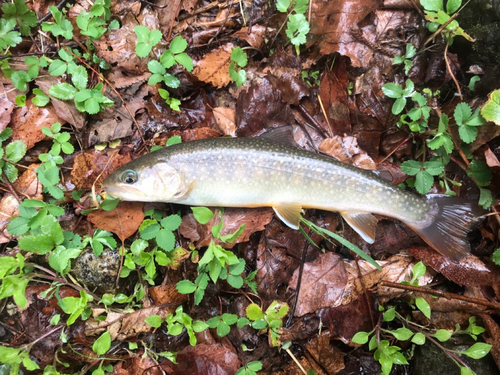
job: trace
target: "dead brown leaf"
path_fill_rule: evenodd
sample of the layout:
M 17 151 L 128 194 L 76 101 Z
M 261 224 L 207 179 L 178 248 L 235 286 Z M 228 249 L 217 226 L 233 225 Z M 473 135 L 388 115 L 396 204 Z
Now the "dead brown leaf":
M 208 374 L 227 375 L 234 375 L 241 366 L 241 363 L 236 353 L 223 345 L 216 343 L 210 345 L 202 343 L 195 346 L 188 346 L 178 352 L 177 357 L 178 364 L 174 369 L 173 375 L 204 375 Z
M 73 168 L 71 172 L 71 182 L 79 189 L 86 189 L 90 190 L 94 184 L 98 188 L 105 178 L 116 169 L 132 160 L 130 153 L 121 154 L 114 150 L 109 150 L 99 151 L 94 149 L 90 149 L 76 156 L 74 162 Z
M 253 233 L 264 230 L 266 225 L 271 221 L 274 215 L 272 209 L 268 208 L 226 208 L 223 217 L 224 226 L 220 234 L 223 235 L 234 233 L 242 224 L 246 224 L 243 233 L 232 243 L 224 243 L 218 240 L 215 242 L 226 248 L 230 249 L 239 243 L 246 242 Z M 197 248 L 208 246 L 212 239 L 211 228 L 219 222 L 218 216 L 219 211 L 215 209 L 213 218 L 205 225 L 199 224 L 194 218 L 194 214 L 189 214 L 184 216 L 179 230 L 182 236 L 196 243 Z
M 15 107 L 15 105 L 9 98 L 6 93 L 6 89 L 3 83 L 0 81 L 0 91 L 1 95 L 0 100 L 0 131 L 3 131 L 8 124 L 10 123 L 11 119 L 11 114 Z M 6 86 L 9 87 L 10 85 Z
M 219 128 L 224 135 L 229 135 L 234 137 L 236 132 L 236 127 L 235 123 L 236 119 L 235 110 L 231 108 L 219 107 L 215 107 L 213 111 L 215 119 Z
M 319 374 L 323 373 L 328 375 L 332 374 L 336 374 L 345 367 L 342 351 L 336 347 L 330 345 L 330 340 L 331 338 L 329 334 L 322 334 L 321 336 L 312 338 L 306 345 L 306 356 L 311 357 L 309 362 L 316 373 Z
M 86 121 L 85 118 L 84 113 L 77 110 L 72 101 L 65 101 L 61 100 L 51 97 L 51 102 L 58 117 L 71 124 L 77 129 L 82 129 L 85 125 Z M 37 85 L 45 94 L 51 96 L 48 94 L 49 88 L 60 83 L 61 83 L 59 79 L 55 77 L 46 76 L 46 77 L 36 79 L 35 81 Z
M 360 168 L 368 170 L 377 170 L 376 165 L 372 158 L 365 152 L 359 148 L 356 137 L 346 136 L 342 137 L 338 136 L 334 136 L 333 138 L 328 138 L 322 141 L 318 148 L 321 151 L 336 158 L 338 160 L 345 163 L 352 164 Z
M 500 162 L 497 157 L 489 147 L 485 150 L 485 159 L 487 164 L 490 168 L 495 167 L 500 167 Z
M 247 27 L 243 27 L 233 34 L 232 36 L 236 38 L 244 40 L 251 46 L 255 48 L 260 49 L 264 41 L 266 32 L 266 27 L 256 24 L 251 27 L 251 32 L 249 32 L 250 29 Z
M 44 107 L 35 106 L 32 102 L 32 98 L 31 97 L 26 100 L 26 106 L 17 108 L 13 111 L 12 118 L 11 127 L 13 131 L 12 140 L 21 140 L 25 142 L 28 149 L 32 148 L 36 143 L 44 139 L 45 137 L 41 130 L 44 127 L 51 127 L 54 123 L 58 122 L 64 125 L 65 121 L 56 114 L 51 103 L 50 103 Z
M 347 275 L 342 258 L 338 255 L 330 251 L 319 256 L 315 261 L 305 264 L 303 270 L 299 299 L 295 312 L 295 316 L 302 316 L 328 306 L 333 306 L 344 293 L 344 289 L 347 283 Z M 298 272 L 295 272 L 289 283 L 289 288 L 294 289 L 297 284 L 298 276 Z
M 109 312 L 104 321 L 96 321 L 95 318 L 106 312 L 104 309 L 94 309 L 92 315 L 93 319 L 90 319 L 86 322 L 85 329 L 87 336 L 94 336 L 98 335 L 106 330 L 110 332 L 112 341 L 116 340 L 121 341 L 128 339 L 126 338 L 134 337 L 142 333 L 153 331 L 153 327 L 146 323 L 145 319 L 152 315 L 159 315 L 164 319 L 166 315 L 175 311 L 175 306 L 153 306 L 134 311 L 131 313 L 125 313 Z
M 222 46 L 205 55 L 202 59 L 197 62 L 192 74 L 197 77 L 201 81 L 209 83 L 218 88 L 222 88 L 232 82 L 229 76 L 229 69 L 231 50 L 232 44 L 229 43 Z
M 134 202 L 120 202 L 114 210 L 110 211 L 99 210 L 91 212 L 88 216 L 88 220 L 98 228 L 114 233 L 119 237 L 122 242 L 126 239 L 134 234 L 138 229 L 144 218 L 144 214 L 142 208 L 144 203 Z
M 119 361 L 113 368 L 112 375 L 135 375 L 139 374 L 150 375 L 162 375 L 166 373 L 162 370 L 152 358 L 148 356 L 145 357 L 141 356 L 136 356 L 123 361 Z
M 166 285 L 162 285 L 151 287 L 149 289 L 149 293 L 154 302 L 155 305 L 158 305 L 168 303 L 174 304 L 177 303 L 181 304 L 188 301 L 188 295 L 184 294 L 181 294 L 178 292 L 175 284 L 170 284 Z
M 325 55 L 338 52 L 342 55 L 347 56 L 351 59 L 354 66 L 366 66 L 361 64 L 361 60 L 365 60 L 367 53 L 371 58 L 372 52 L 363 44 L 359 43 L 351 33 L 352 29 L 357 27 L 360 22 L 375 9 L 381 5 L 381 0 L 365 0 L 361 1 L 353 0 L 343 0 L 339 1 L 316 1 L 311 3 L 311 44 L 318 43 L 321 54 Z

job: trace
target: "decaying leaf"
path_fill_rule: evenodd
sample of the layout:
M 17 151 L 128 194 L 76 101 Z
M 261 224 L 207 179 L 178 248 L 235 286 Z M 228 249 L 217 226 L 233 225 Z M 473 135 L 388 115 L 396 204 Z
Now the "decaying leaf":
M 207 344 L 200 343 L 195 346 L 188 346 L 178 352 L 177 357 L 178 365 L 174 367 L 173 374 L 177 375 L 192 374 L 200 374 L 234 375 L 241 366 L 241 363 L 237 355 L 234 351 L 223 345 L 216 343 Z
M 335 136 L 332 138 L 327 138 L 319 145 L 318 149 L 321 151 L 334 157 L 340 161 L 345 163 L 352 164 L 360 168 L 370 170 L 377 170 L 376 165 L 372 158 L 365 152 L 360 149 L 357 143 L 357 138 L 350 136 L 341 137 Z
M 216 87 L 221 88 L 232 82 L 229 76 L 229 69 L 231 50 L 232 44 L 226 44 L 207 54 L 200 60 L 196 64 L 193 74 L 195 76 L 201 81 L 211 84 Z
M 264 41 L 266 32 L 266 27 L 259 25 L 252 25 L 251 30 L 247 27 L 243 27 L 235 33 L 232 36 L 246 41 L 249 45 L 255 48 L 260 49 Z
M 114 210 L 110 211 L 99 210 L 91 212 L 88 216 L 88 220 L 98 228 L 114 233 L 119 237 L 122 242 L 126 239 L 134 234 L 138 229 L 144 218 L 143 207 L 143 203 L 135 202 L 120 202 Z
M 236 131 L 235 118 L 235 110 L 231 108 L 217 107 L 213 109 L 216 122 L 221 132 L 225 135 L 235 136 Z
M 0 81 L 0 131 L 2 131 L 9 123 L 11 119 L 11 114 L 15 107 L 14 103 L 11 101 L 5 92 L 6 90 L 4 85 Z

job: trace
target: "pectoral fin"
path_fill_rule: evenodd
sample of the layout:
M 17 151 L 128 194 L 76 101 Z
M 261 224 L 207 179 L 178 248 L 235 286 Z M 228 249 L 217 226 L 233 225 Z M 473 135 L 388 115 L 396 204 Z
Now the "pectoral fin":
M 288 226 L 293 229 L 298 230 L 301 217 L 302 208 L 300 204 L 290 203 L 286 203 L 288 204 L 284 204 L 273 206 L 273 208 L 278 217 Z
M 341 212 L 341 214 L 348 224 L 367 242 L 371 244 L 375 242 L 375 233 L 378 220 L 375 216 L 369 213 L 359 212 Z

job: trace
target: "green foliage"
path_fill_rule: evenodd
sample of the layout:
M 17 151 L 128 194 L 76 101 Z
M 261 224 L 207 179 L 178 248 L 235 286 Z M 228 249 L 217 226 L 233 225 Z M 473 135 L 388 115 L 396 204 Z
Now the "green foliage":
M 247 78 L 246 72 L 243 68 L 247 65 L 247 60 L 248 62 L 247 56 L 243 49 L 239 47 L 233 47 L 230 57 L 229 74 L 230 78 L 235 82 L 238 87 L 242 85 L 246 82 Z
M 206 330 L 209 326 L 208 324 L 202 321 L 194 321 L 188 314 L 183 312 L 183 307 L 179 306 L 175 311 L 175 314 L 169 313 L 164 320 L 159 316 L 157 315 L 149 316 L 146 320 L 147 323 L 156 328 L 160 327 L 163 321 L 167 324 L 167 332 L 169 335 L 176 336 L 180 335 L 185 328 L 189 338 L 190 345 L 195 346 L 197 342 L 195 334 Z
M 55 22 L 43 22 L 41 25 L 43 31 L 47 31 L 51 32 L 55 36 L 61 36 L 67 39 L 71 40 L 73 37 L 73 27 L 70 21 L 63 17 L 63 13 L 55 6 L 49 6 L 49 9 L 53 17 Z
M 496 125 L 500 125 L 500 90 L 495 90 L 489 94 L 488 100 L 485 104 L 481 109 L 481 114 L 486 121 L 493 121 Z
M 238 320 L 238 316 L 233 314 L 227 314 L 227 313 L 220 316 L 213 317 L 206 322 L 211 329 L 216 329 L 217 333 L 219 337 L 223 337 L 229 334 L 231 327 L 229 326 L 236 324 Z
M 18 374 L 20 369 L 21 363 L 28 371 L 33 371 L 39 369 L 38 365 L 30 359 L 29 355 L 29 351 L 30 347 L 26 346 L 19 348 L 13 348 L 0 345 L 0 363 L 6 364 L 11 366 L 10 374 Z
M 36 26 L 38 20 L 34 11 L 31 10 L 26 4 L 24 0 L 15 0 L 12 2 L 5 2 L 2 6 L 2 19 L 9 20 L 14 20 L 17 24 L 20 30 L 22 35 L 26 36 L 30 34 L 32 27 Z
M 284 13 L 288 12 L 287 17 L 287 27 L 285 32 L 290 41 L 295 47 L 298 56 L 300 53 L 300 45 L 306 44 L 306 37 L 310 30 L 310 25 L 304 14 L 307 10 L 309 6 L 309 0 L 297 0 L 290 2 L 290 0 L 276 0 L 276 7 L 280 12 Z M 291 7 L 290 13 L 287 11 Z
M 443 0 L 420 0 L 426 14 L 425 18 L 430 22 L 426 25 L 430 32 L 434 32 L 441 26 L 446 24 L 447 25 L 442 31 L 448 43 L 451 45 L 455 36 L 461 36 L 472 42 L 474 41 L 459 25 L 459 23 L 455 20 L 450 21 L 451 16 L 459 9 L 462 3 L 462 0 L 449 0 L 446 4 L 446 10 L 443 6 Z
M 150 60 L 148 63 L 148 69 L 152 74 L 148 81 L 148 84 L 153 85 L 162 82 L 168 87 L 173 88 L 178 88 L 180 85 L 180 80 L 166 71 L 178 63 L 188 71 L 191 72 L 194 66 L 192 59 L 184 52 L 187 47 L 187 42 L 182 36 L 177 36 L 172 41 L 168 49 L 164 51 L 160 57 L 160 60 Z M 159 89 L 159 94 L 165 101 L 167 105 L 169 105 L 172 110 L 179 111 L 181 102 L 178 99 L 171 97 L 169 92 L 164 89 Z
M 410 43 L 409 42 L 406 46 L 406 50 L 404 55 L 400 56 L 399 55 L 394 57 L 392 64 L 395 65 L 403 64 L 404 68 L 405 74 L 408 74 L 413 65 L 412 59 L 415 57 L 417 51 L 415 47 Z
M 13 31 L 16 26 L 16 21 L 13 19 L 7 20 L 3 18 L 0 18 L 0 50 L 4 50 L 10 47 L 14 47 L 23 41 L 20 33 L 17 31 Z
M 24 274 L 25 259 L 24 256 L 18 253 L 15 258 L 10 256 L 3 256 L 0 266 L 0 281 L 2 282 L 0 288 L 0 300 L 5 298 L 12 297 L 17 305 L 23 309 L 26 307 L 27 301 L 25 294 L 25 290 L 30 279 Z
M 478 108 L 473 114 L 471 107 L 466 103 L 462 102 L 457 105 L 454 112 L 454 117 L 457 124 L 459 128 L 459 135 L 462 141 L 466 143 L 471 143 L 476 139 L 477 135 L 477 127 L 484 124 L 485 122 L 480 113 L 480 111 Z
M 151 218 L 145 219 L 139 228 L 140 235 L 140 239 L 135 240 L 130 247 L 130 251 L 125 256 L 124 264 L 120 278 L 128 277 L 129 274 L 138 267 L 144 269 L 145 273 L 142 277 L 154 286 L 154 280 L 157 275 L 156 265 L 165 266 L 175 263 L 176 253 L 174 250 L 175 244 L 175 236 L 173 232 L 178 229 L 181 223 L 181 219 L 179 215 L 172 215 L 162 218 L 153 211 L 147 213 Z
M 24 156 L 26 152 L 26 145 L 23 141 L 19 140 L 13 141 L 9 143 L 3 148 L 2 147 L 4 142 L 12 136 L 12 128 L 5 128 L 0 134 L 0 171 L 1 169 L 0 181 L 5 182 L 5 176 L 9 182 L 15 182 L 18 177 L 18 170 L 15 164 L 21 160 Z
M 81 69 L 78 69 L 78 74 L 72 75 L 72 81 L 75 85 L 64 83 L 52 86 L 49 90 L 49 94 L 61 100 L 73 100 L 77 109 L 81 112 L 86 112 L 90 114 L 96 114 L 105 109 L 106 106 L 110 106 L 114 104 L 114 102 L 103 94 L 103 84 L 101 83 L 97 84 L 93 89 L 86 89 L 87 72 Z
M 427 139 L 427 145 L 430 149 L 435 150 L 440 149 L 438 148 L 443 147 L 447 154 L 451 154 L 454 148 L 453 142 L 450 135 L 447 131 L 448 127 L 448 122 L 449 122 L 447 114 L 441 114 L 437 131 L 434 133 L 434 137 L 431 139 Z
M 88 302 L 92 302 L 93 298 L 92 296 L 88 295 L 85 291 L 81 290 L 80 293 L 80 297 L 67 297 L 59 299 L 58 304 L 65 313 L 70 315 L 66 323 L 68 326 L 73 324 L 80 317 L 83 321 L 89 318 L 91 314 L 91 310 L 89 306 L 88 307 Z
M 92 349 L 98 356 L 100 356 L 104 354 L 110 349 L 111 345 L 111 338 L 110 333 L 109 331 L 105 331 L 93 344 Z
M 252 303 L 246 307 L 246 316 L 249 322 L 241 324 L 238 321 L 238 326 L 241 327 L 248 324 L 253 328 L 259 330 L 267 330 L 273 346 L 277 347 L 281 345 L 280 336 L 282 332 L 283 320 L 288 313 L 290 307 L 285 302 L 273 301 L 266 310 L 265 313 L 256 303 Z
M 396 100 L 393 104 L 392 109 L 392 114 L 397 115 L 401 113 L 405 107 L 407 103 L 407 98 L 412 96 L 414 93 L 414 84 L 409 78 L 405 84 L 405 89 L 400 85 L 396 83 L 387 83 L 382 86 L 382 90 L 385 95 Z
M 45 95 L 43 91 L 40 89 L 37 88 L 33 89 L 33 94 L 35 95 L 32 99 L 32 103 L 37 106 L 39 107 L 43 107 L 47 105 L 49 103 L 50 99 L 47 95 Z
M 258 371 L 262 370 L 262 362 L 260 361 L 254 361 L 248 363 L 237 371 L 234 375 L 256 375 Z
M 492 255 L 491 259 L 496 265 L 500 265 L 500 248 L 497 248 Z
M 162 37 L 161 31 L 155 29 L 151 30 L 145 26 L 139 25 L 135 26 L 134 30 L 137 36 L 137 43 L 135 48 L 137 56 L 142 57 L 146 57 L 151 51 L 153 47 L 159 43 Z
M 88 36 L 92 39 L 97 40 L 107 31 L 106 24 L 109 20 L 111 16 L 110 8 L 111 4 L 111 0 L 97 0 L 92 6 L 89 13 L 83 10 L 79 14 L 76 21 L 82 35 Z
M 406 174 L 410 176 L 415 176 L 415 187 L 417 191 L 421 194 L 427 194 L 430 190 L 434 182 L 434 176 L 438 176 L 444 172 L 444 166 L 440 160 L 432 160 L 424 163 L 414 160 L 409 160 L 401 164 L 401 170 Z
M 212 218 L 213 216 L 213 212 L 209 209 L 205 207 L 191 207 L 191 209 L 195 218 L 195 220 L 199 223 L 203 225 L 207 224 Z

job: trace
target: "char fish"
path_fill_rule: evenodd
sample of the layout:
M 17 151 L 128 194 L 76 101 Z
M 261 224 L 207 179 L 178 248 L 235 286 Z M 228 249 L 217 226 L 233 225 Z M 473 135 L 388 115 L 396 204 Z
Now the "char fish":
M 327 156 L 306 151 L 292 145 L 283 131 L 276 131 L 257 138 L 223 138 L 199 140 L 173 145 L 140 157 L 114 171 L 104 182 L 104 188 L 108 194 L 126 201 L 165 202 L 196 206 L 241 207 L 272 207 L 279 218 L 291 228 L 298 230 L 302 209 L 318 209 L 339 212 L 350 226 L 367 242 L 374 243 L 377 220 L 373 213 L 400 220 L 411 228 L 435 250 L 456 262 L 469 252 L 467 233 L 476 222 L 482 211 L 475 202 L 459 198 L 440 195 L 420 196 L 392 185 L 375 174 L 337 161 Z

